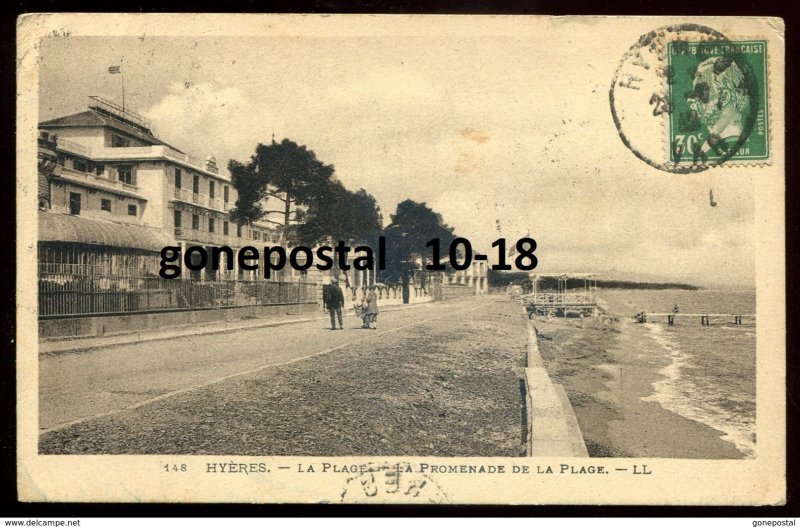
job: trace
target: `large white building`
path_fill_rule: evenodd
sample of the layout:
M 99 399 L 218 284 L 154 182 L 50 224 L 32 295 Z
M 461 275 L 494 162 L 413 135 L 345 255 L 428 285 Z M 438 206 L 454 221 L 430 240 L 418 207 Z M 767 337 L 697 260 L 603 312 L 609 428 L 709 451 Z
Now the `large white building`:
M 228 174 L 220 171 L 212 155 L 204 160 L 194 157 L 159 139 L 143 117 L 93 96 L 87 111 L 39 123 L 40 144 L 48 145 L 56 154 L 56 164 L 46 178 L 49 184 L 40 186 L 40 227 L 45 241 L 55 222 L 74 227 L 77 242 L 103 242 L 99 240 L 80 240 L 82 229 L 100 229 L 111 235 L 110 241 L 117 241 L 113 233 L 123 237 L 132 233 L 153 241 L 148 247 L 164 246 L 166 241 L 170 244 L 239 247 L 252 244 L 277 242 L 275 231 L 266 223 L 257 223 L 251 226 L 239 226 L 231 222 L 228 213 L 234 207 L 237 196 Z M 210 271 L 194 275 L 200 279 L 225 279 L 225 273 L 214 277 Z M 48 214 L 59 214 L 57 220 Z M 125 248 L 136 249 L 130 243 Z
M 145 291 L 134 302 L 168 308 L 177 302 L 192 306 L 199 293 L 182 291 L 156 294 L 152 291 L 177 287 L 162 279 L 148 284 L 148 279 L 157 279 L 161 249 L 166 246 L 243 247 L 275 244 L 278 240 L 274 228 L 264 221 L 241 227 L 230 220 L 229 212 L 235 205 L 237 196 L 227 171 L 220 171 L 213 156 L 202 159 L 190 155 L 158 138 L 145 118 L 98 97 L 91 97 L 86 111 L 39 123 L 39 258 L 40 290 L 44 313 L 60 314 L 128 310 L 127 306 L 116 306 L 120 291 Z M 219 271 L 212 270 L 210 258 L 205 270 L 183 272 L 182 277 L 193 282 L 264 281 L 255 272 L 239 270 L 234 259 L 234 270 L 228 270 L 224 255 Z M 200 296 L 214 303 L 223 302 L 232 295 L 207 288 Z M 305 282 L 305 277 L 296 271 L 288 270 L 272 279 L 283 282 Z M 85 306 L 68 305 L 66 292 L 82 292 Z M 285 293 L 282 289 L 280 294 L 306 299 L 306 294 Z

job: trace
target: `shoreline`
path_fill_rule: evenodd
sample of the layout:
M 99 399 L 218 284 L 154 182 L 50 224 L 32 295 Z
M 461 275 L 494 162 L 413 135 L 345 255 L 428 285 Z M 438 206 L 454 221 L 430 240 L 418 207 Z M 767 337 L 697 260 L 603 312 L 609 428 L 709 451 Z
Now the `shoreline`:
M 539 346 L 545 366 L 553 381 L 563 385 L 577 417 L 590 457 L 636 457 L 710 459 L 741 459 L 745 457 L 732 442 L 722 439 L 725 433 L 700 422 L 689 419 L 666 409 L 653 399 L 656 392 L 655 384 L 669 379 L 665 371 L 674 366 L 669 353 L 653 352 L 652 339 L 643 328 L 626 319 L 604 323 L 599 319 L 586 319 L 584 326 L 577 319 L 551 319 L 537 318 L 535 322 L 539 335 Z

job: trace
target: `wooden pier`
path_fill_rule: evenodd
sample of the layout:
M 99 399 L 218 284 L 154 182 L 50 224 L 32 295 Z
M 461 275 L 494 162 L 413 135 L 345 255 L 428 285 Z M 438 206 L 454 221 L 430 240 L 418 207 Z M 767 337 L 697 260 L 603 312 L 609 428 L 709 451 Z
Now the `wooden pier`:
M 742 325 L 742 318 L 751 318 L 755 319 L 756 314 L 735 314 L 727 313 L 723 314 L 715 313 L 681 313 L 668 312 L 664 313 L 641 313 L 633 317 L 640 323 L 647 323 L 649 318 L 665 317 L 666 322 L 670 325 L 674 325 L 676 318 L 680 317 L 699 318 L 701 325 L 706 326 L 711 326 L 710 321 L 711 317 L 720 318 L 725 318 L 733 321 L 734 325 Z M 649 322 L 655 322 L 653 319 Z

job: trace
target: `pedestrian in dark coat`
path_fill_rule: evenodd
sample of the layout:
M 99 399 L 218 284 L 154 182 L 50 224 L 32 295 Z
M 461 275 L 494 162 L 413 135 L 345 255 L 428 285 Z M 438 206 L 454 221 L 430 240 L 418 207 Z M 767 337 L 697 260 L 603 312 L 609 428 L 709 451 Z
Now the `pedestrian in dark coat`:
M 329 311 L 332 330 L 336 329 L 336 321 L 338 318 L 339 329 L 343 329 L 343 316 L 344 296 L 338 284 L 338 280 L 333 279 L 330 284 L 323 287 L 323 301 L 325 308 Z
M 377 291 L 375 285 L 369 287 L 369 292 L 367 296 L 367 303 L 366 314 L 368 318 L 368 326 L 372 329 L 377 329 L 377 320 L 379 312 Z

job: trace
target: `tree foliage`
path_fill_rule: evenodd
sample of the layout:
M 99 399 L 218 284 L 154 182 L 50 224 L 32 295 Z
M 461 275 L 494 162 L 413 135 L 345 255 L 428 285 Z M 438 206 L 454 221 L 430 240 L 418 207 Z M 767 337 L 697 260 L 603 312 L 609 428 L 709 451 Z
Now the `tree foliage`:
M 229 163 L 229 169 L 239 196 L 235 207 L 230 214 L 236 223 L 249 224 L 260 220 L 275 223 L 283 239 L 307 245 L 313 245 L 329 237 L 335 240 L 365 242 L 369 243 L 375 241 L 382 226 L 382 219 L 375 198 L 363 189 L 353 193 L 334 178 L 334 167 L 318 160 L 314 152 L 285 138 L 281 143 L 259 144 L 247 165 L 232 159 Z M 279 201 L 281 207 L 270 210 L 264 208 L 267 198 Z
M 367 243 L 371 245 L 375 243 L 382 227 L 382 217 L 375 198 L 363 189 L 353 192 L 347 189 L 339 181 L 331 181 L 328 188 L 321 197 L 310 204 L 304 223 L 297 225 L 297 241 L 307 245 L 313 245 L 329 237 L 333 239 L 353 243 Z
M 231 159 L 228 166 L 231 173 L 233 184 L 238 193 L 237 205 L 231 212 L 231 217 L 236 223 L 247 224 L 263 219 L 286 226 L 298 220 L 291 215 L 297 215 L 297 205 L 308 205 L 321 198 L 329 188 L 335 167 L 320 162 L 313 151 L 288 139 L 284 139 L 281 143 L 273 143 L 266 145 L 259 143 L 254 154 L 246 164 Z M 265 210 L 264 206 L 266 198 L 272 198 L 282 203 L 282 210 Z M 266 216 L 276 213 L 283 214 L 282 221 L 271 219 Z
M 455 237 L 453 229 L 444 222 L 441 216 L 424 203 L 419 203 L 409 199 L 398 204 L 395 214 L 390 215 L 391 224 L 384 229 L 384 235 L 386 239 L 386 270 L 383 274 L 383 280 L 390 283 L 399 283 L 407 284 L 412 271 L 426 265 L 431 256 L 431 248 L 425 246 L 431 239 L 440 239 L 440 247 L 447 248 Z

